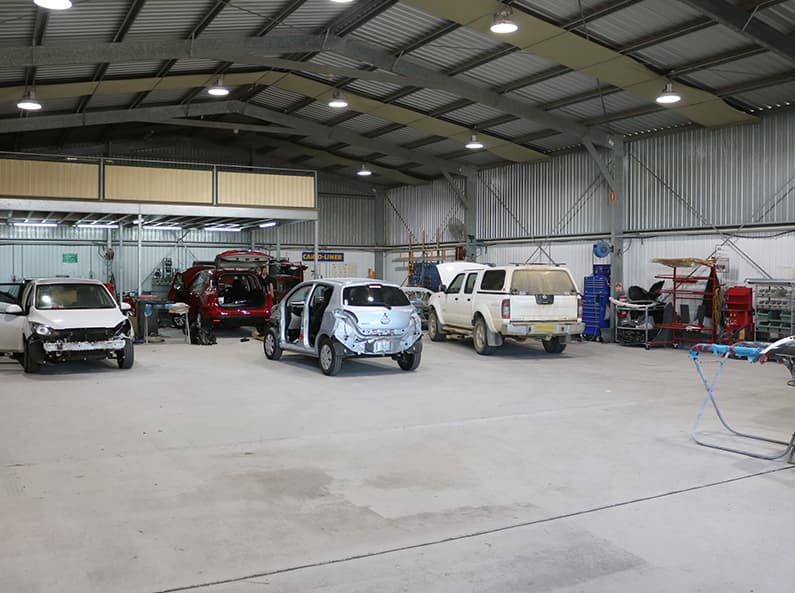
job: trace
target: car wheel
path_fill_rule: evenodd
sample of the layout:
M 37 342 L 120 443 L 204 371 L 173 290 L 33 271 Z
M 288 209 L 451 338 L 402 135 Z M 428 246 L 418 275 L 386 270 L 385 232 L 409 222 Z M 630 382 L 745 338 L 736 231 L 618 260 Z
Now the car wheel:
M 563 352 L 566 348 L 566 343 L 561 341 L 559 337 L 554 337 L 547 340 L 543 340 L 543 345 L 546 352 L 554 354 L 559 354 Z
M 431 309 L 428 315 L 427 327 L 428 329 L 428 334 L 431 340 L 437 342 L 446 340 L 446 334 L 441 330 L 437 315 L 434 309 Z
M 118 367 L 121 369 L 131 369 L 134 363 L 134 348 L 132 339 L 126 339 L 124 348 L 122 350 L 118 351 L 116 355 Z
M 36 373 L 41 369 L 41 364 L 35 361 L 32 356 L 29 340 L 25 340 L 24 344 L 22 365 L 25 373 Z
M 281 357 L 283 351 L 279 343 L 279 338 L 277 328 L 270 328 L 265 335 L 263 342 L 265 356 L 270 360 L 278 361 Z
M 417 369 L 420 364 L 421 360 L 421 352 L 414 352 L 412 353 L 403 353 L 398 356 L 397 361 L 400 368 L 405 371 L 413 371 Z
M 487 332 L 487 327 L 485 321 L 482 317 L 477 317 L 473 330 L 473 342 L 476 352 L 481 355 L 489 355 L 493 353 L 494 347 L 488 345 Z
M 342 362 L 342 348 L 339 343 L 326 337 L 320 345 L 319 354 L 319 364 L 323 373 L 329 376 L 336 375 L 341 368 Z

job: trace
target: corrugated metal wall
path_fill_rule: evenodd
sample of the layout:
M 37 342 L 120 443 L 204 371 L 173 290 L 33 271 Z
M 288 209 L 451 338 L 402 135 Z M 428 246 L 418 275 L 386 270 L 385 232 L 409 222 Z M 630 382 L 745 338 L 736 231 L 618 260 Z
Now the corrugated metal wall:
M 452 217 L 462 221 L 464 217 L 463 209 L 454 190 L 444 178 L 427 185 L 402 187 L 388 191 L 385 209 L 386 229 L 386 245 L 407 245 L 410 241 L 408 237 L 412 236 L 411 242 L 416 244 L 422 239 L 423 230 L 429 242 L 435 242 L 437 229 L 441 232 L 441 241 L 454 241 L 448 230 L 448 223 Z
M 627 144 L 629 160 L 627 226 L 630 230 L 671 229 L 750 224 L 775 224 L 795 221 L 795 113 L 781 113 L 763 118 L 760 124 L 723 129 L 700 129 L 633 142 Z
M 560 156 L 545 162 L 533 164 L 520 164 L 480 172 L 478 184 L 478 238 L 484 240 L 592 234 L 609 231 L 607 214 L 609 193 L 594 161 L 585 151 Z
M 627 146 L 627 203 L 625 225 L 627 231 L 692 229 L 747 224 L 778 224 L 795 222 L 795 114 L 786 112 L 764 117 L 759 124 L 725 129 L 697 129 L 630 142 Z M 609 232 L 609 189 L 602 179 L 592 158 L 584 150 L 555 157 L 546 162 L 512 165 L 480 172 L 477 191 L 478 209 L 477 237 L 481 240 L 578 236 Z M 462 220 L 463 214 L 447 181 L 441 180 L 427 186 L 402 187 L 388 193 L 394 209 L 387 205 L 387 244 L 404 246 L 408 241 L 408 229 L 414 233 L 446 227 L 451 215 Z

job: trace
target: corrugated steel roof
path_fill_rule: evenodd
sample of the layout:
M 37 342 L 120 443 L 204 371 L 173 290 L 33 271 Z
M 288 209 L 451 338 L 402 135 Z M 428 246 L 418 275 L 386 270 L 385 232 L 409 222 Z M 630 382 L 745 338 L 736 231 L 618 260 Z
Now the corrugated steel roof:
M 156 39 L 184 40 L 196 26 L 199 37 L 239 39 L 262 30 L 268 24 L 283 32 L 316 33 L 341 27 L 354 38 L 396 55 L 396 59 L 441 71 L 456 70 L 458 79 L 480 87 L 499 88 L 543 73 L 547 79 L 508 93 L 512 98 L 546 109 L 565 104 L 553 112 L 578 122 L 608 114 L 624 114 L 626 118 L 609 123 L 613 132 L 631 134 L 689 123 L 671 110 L 631 115 L 655 106 L 647 96 L 645 100 L 605 85 L 604 107 L 599 97 L 589 98 L 599 85 L 594 76 L 568 71 L 559 64 L 399 2 L 377 1 L 346 4 L 320 0 L 307 0 L 283 19 L 280 14 L 293 5 L 283 0 L 232 0 L 222 5 L 216 0 L 147 0 L 126 34 L 125 40 Z M 753 40 L 715 24 L 692 34 L 669 34 L 667 40 L 631 54 L 662 73 L 673 72 L 676 81 L 708 89 L 728 89 L 761 79 L 769 85 L 725 98 L 731 103 L 760 109 L 788 103 L 795 95 L 792 83 L 775 84 L 776 75 L 790 76 L 795 69 L 792 63 L 771 51 L 676 75 L 679 67 L 740 49 L 754 49 Z M 709 19 L 687 4 L 668 0 L 645 0 L 611 5 L 603 0 L 514 0 L 515 11 L 525 10 L 616 49 L 692 23 L 703 23 Z M 45 22 L 29 0 L 3 0 L 0 4 L 0 47 L 29 46 L 34 35 L 42 33 L 45 45 L 110 41 L 119 32 L 131 4 L 117 0 L 83 0 L 65 12 L 50 12 Z M 408 79 L 405 85 L 348 79 L 344 74 L 305 73 L 306 77 L 329 84 L 345 84 L 345 91 L 402 106 L 422 115 L 461 102 L 457 94 L 433 88 L 422 88 L 392 102 L 391 97 L 413 83 Z M 92 81 L 104 56 L 99 55 L 85 64 L 30 68 L 8 67 L 0 69 L 0 85 L 20 87 L 69 82 Z M 143 96 L 142 105 L 179 103 L 191 90 L 187 88 L 143 94 L 128 94 L 93 96 L 86 109 L 125 109 Z M 305 96 L 269 87 L 252 96 L 254 88 L 244 87 L 235 96 L 280 112 L 304 101 Z M 454 111 L 433 115 L 468 128 L 510 114 L 475 102 Z M 411 119 L 405 111 L 375 110 L 381 116 L 360 115 L 340 125 L 361 135 Z M 789 35 L 795 30 L 795 0 L 786 0 L 758 10 L 753 16 Z M 168 60 L 111 63 L 103 75 L 107 79 L 152 77 Z M 523 144 L 522 138 L 550 125 L 517 118 L 490 128 L 495 135 Z M 176 62 L 165 76 L 190 72 L 207 74 L 209 84 L 222 61 L 190 58 Z M 361 68 L 360 60 L 327 51 L 301 56 L 282 56 L 335 67 Z M 293 114 L 322 124 L 345 113 L 330 109 L 323 101 L 316 101 Z M 379 138 L 386 142 L 402 144 L 429 138 L 428 132 L 411 127 L 412 122 Z M 444 138 L 417 150 L 431 154 L 461 151 L 461 141 Z M 532 145 L 554 151 L 577 140 L 560 135 L 532 141 Z M 46 113 L 76 109 L 79 96 L 46 101 Z M 13 103 L 0 104 L 0 113 L 10 121 L 18 115 Z M 474 163 L 500 157 L 486 152 L 465 156 Z M 576 19 L 604 10 L 606 14 L 581 26 Z M 69 91 L 56 88 L 43 95 L 57 96 Z M 442 125 L 434 132 L 455 136 Z M 228 69 L 232 72 L 252 66 L 239 64 Z M 498 56 L 472 68 L 467 67 L 491 56 Z M 400 55 L 411 44 L 412 50 Z
M 646 38 L 658 32 L 661 28 L 660 24 L 665 22 L 667 27 L 675 27 L 704 17 L 695 10 L 684 4 L 667 0 L 644 0 L 598 19 L 588 22 L 586 26 L 581 29 L 608 41 L 618 48 L 628 45 L 636 40 Z
M 742 83 L 753 79 L 791 72 L 795 67 L 790 61 L 771 52 L 765 53 L 687 74 L 686 78 L 704 87 L 718 89 Z
M 749 46 L 750 44 L 747 38 L 720 25 L 715 25 L 706 29 L 676 38 L 636 52 L 635 55 L 652 64 L 665 69 L 672 69 L 682 64 L 694 62 L 710 56 Z
M 381 46 L 390 51 L 396 52 L 415 39 L 420 38 L 436 30 L 446 22 L 442 19 L 436 18 L 409 6 L 397 4 L 375 17 L 353 32 L 351 36 L 356 39 Z

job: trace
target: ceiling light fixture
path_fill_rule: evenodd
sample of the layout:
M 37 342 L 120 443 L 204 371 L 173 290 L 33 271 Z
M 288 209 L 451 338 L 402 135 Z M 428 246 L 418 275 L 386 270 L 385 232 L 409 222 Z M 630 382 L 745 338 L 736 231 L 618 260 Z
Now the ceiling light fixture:
M 83 229 L 117 229 L 120 225 L 113 223 L 79 223 L 74 226 Z
M 22 222 L 14 222 L 13 225 L 23 227 L 50 227 L 50 228 L 59 226 L 58 224 L 53 222 L 31 222 L 26 221 Z
M 237 227 L 215 226 L 210 226 L 208 227 L 204 227 L 204 230 L 210 232 L 239 232 L 242 230 L 241 227 Z
M 29 111 L 37 111 L 42 109 L 42 105 L 35 97 L 35 93 L 32 91 L 27 91 L 19 101 L 17 104 L 17 107 L 22 110 Z
M 71 8 L 72 4 L 71 0 L 34 0 L 34 4 L 38 6 L 46 9 L 55 10 L 65 10 Z
M 348 103 L 343 96 L 341 91 L 338 89 L 336 89 L 333 94 L 331 99 L 328 104 L 330 108 L 340 109 L 348 107 Z
M 467 149 L 475 150 L 484 148 L 483 143 L 479 141 L 477 135 L 473 133 L 470 140 L 466 145 Z
M 259 228 L 269 228 L 274 227 L 278 224 L 274 221 L 269 221 L 271 222 L 266 222 L 259 225 Z
M 144 230 L 167 231 L 181 231 L 183 227 L 174 225 L 145 225 L 142 227 Z
M 229 89 L 224 86 L 222 78 L 218 78 L 214 86 L 210 87 L 207 92 L 212 96 L 219 97 L 223 97 L 229 95 L 230 92 Z
M 358 176 L 363 176 L 363 177 L 372 175 L 372 171 L 363 163 L 357 173 Z
M 507 6 L 504 6 L 495 13 L 493 22 L 490 28 L 491 32 L 498 34 L 508 34 L 516 32 L 518 30 L 518 26 L 512 19 L 513 13 L 511 8 Z
M 681 100 L 681 96 L 673 90 L 673 85 L 669 81 L 665 86 L 661 94 L 656 98 L 656 102 L 660 104 L 672 104 L 677 103 Z

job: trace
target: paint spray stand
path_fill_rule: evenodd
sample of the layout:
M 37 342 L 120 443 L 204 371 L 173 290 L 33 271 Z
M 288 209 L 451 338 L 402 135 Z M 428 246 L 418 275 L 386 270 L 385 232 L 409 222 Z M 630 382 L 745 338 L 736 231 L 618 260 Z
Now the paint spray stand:
M 731 358 L 744 359 L 751 363 L 777 362 L 786 366 L 792 375 L 792 380 L 787 383 L 791 386 L 795 386 L 795 336 L 771 344 L 741 343 L 733 345 L 705 344 L 696 344 L 691 348 L 690 357 L 693 361 L 706 391 L 706 396 L 697 414 L 691 430 L 691 435 L 695 442 L 703 446 L 765 460 L 776 460 L 785 459 L 792 464 L 795 451 L 795 432 L 788 442 L 737 431 L 727 423 L 720 410 L 715 397 L 714 391 L 727 361 Z M 766 454 L 737 448 L 732 448 L 704 441 L 698 433 L 698 426 L 708 404 L 712 406 L 721 424 L 732 435 L 741 439 L 785 446 L 783 450 Z M 700 355 L 705 352 L 711 352 L 718 361 L 718 369 L 710 382 L 705 375 Z

